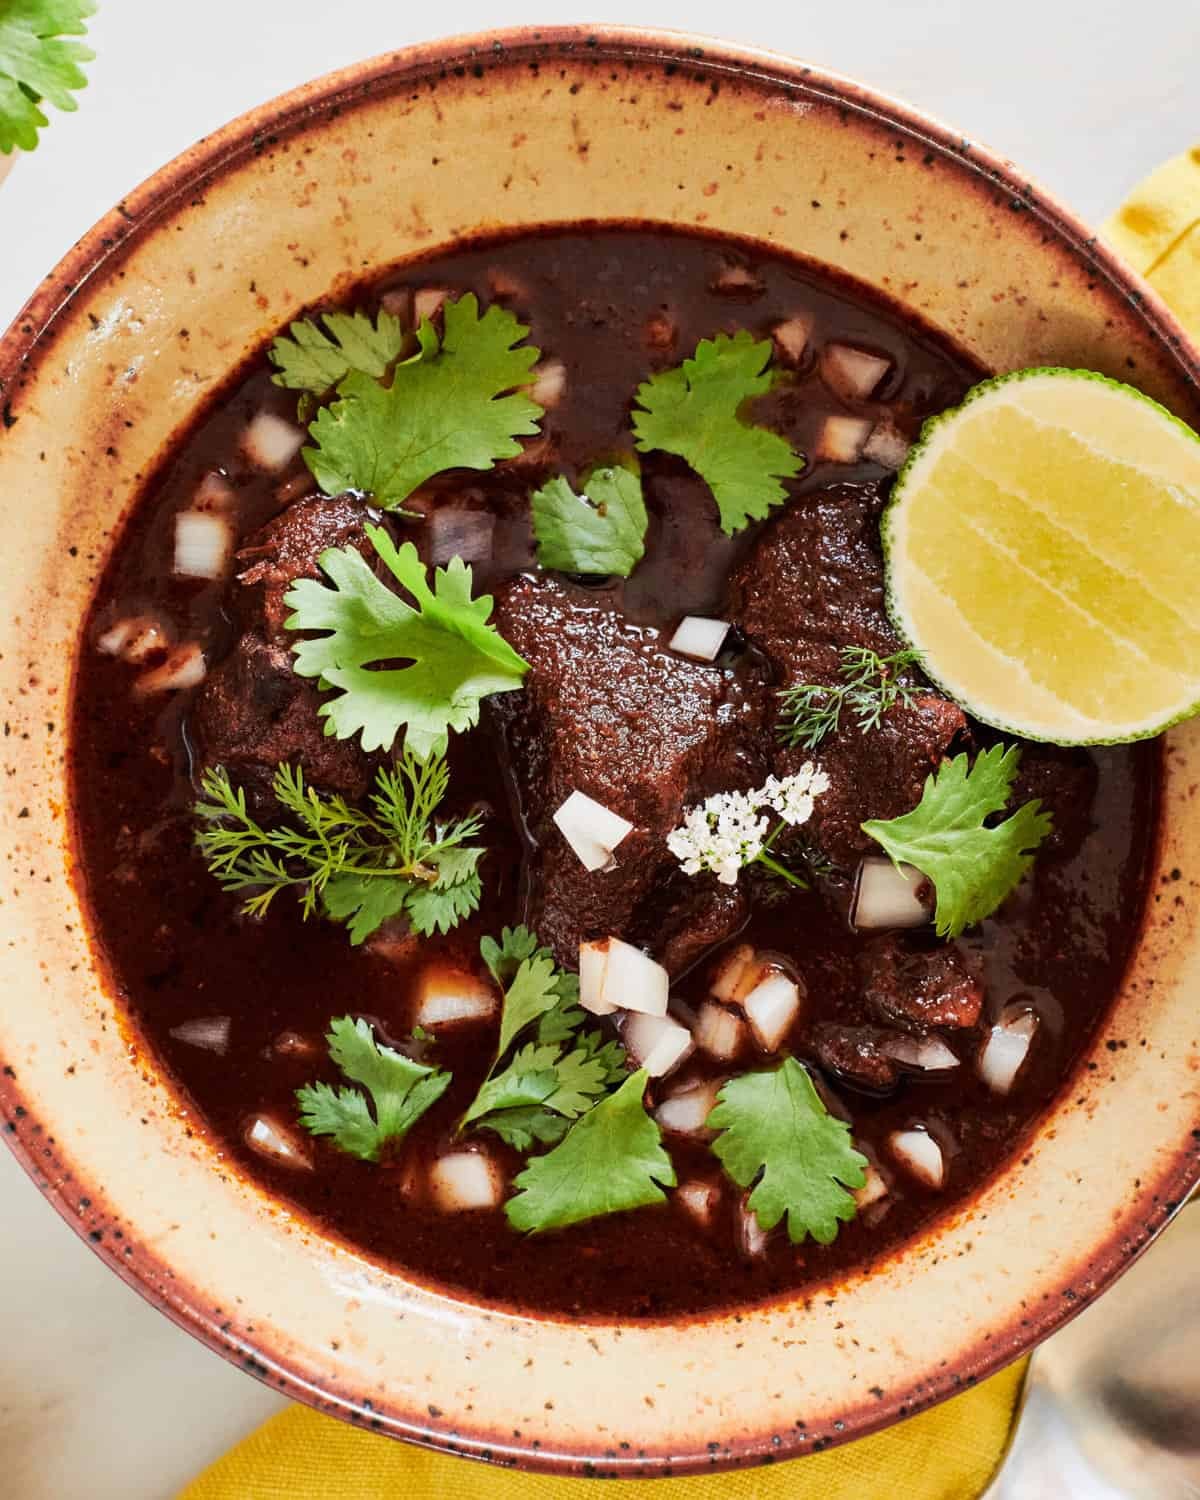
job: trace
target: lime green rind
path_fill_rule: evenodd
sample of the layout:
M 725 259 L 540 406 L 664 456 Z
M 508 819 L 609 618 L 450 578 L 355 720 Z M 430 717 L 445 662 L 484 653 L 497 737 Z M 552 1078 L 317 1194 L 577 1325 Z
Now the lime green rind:
M 885 605 L 891 623 L 904 642 L 923 653 L 922 674 L 980 723 L 1027 740 L 1070 747 L 1119 745 L 1152 739 L 1200 714 L 1200 698 L 1169 717 L 1127 727 L 1118 736 L 1081 738 L 1055 737 L 977 710 L 953 683 L 939 676 L 926 648 L 911 635 L 900 601 L 893 564 L 893 548 L 897 545 L 898 511 L 924 460 L 931 455 L 939 428 L 955 421 L 963 411 L 980 400 L 986 400 L 999 388 L 1035 378 L 1064 377 L 1094 382 L 1134 398 L 1157 413 L 1186 438 L 1200 446 L 1200 434 L 1155 399 L 1128 384 L 1097 372 L 1058 366 L 1037 366 L 992 377 L 974 386 L 959 405 L 926 419 L 898 475 L 880 520 L 880 536 L 885 568 Z

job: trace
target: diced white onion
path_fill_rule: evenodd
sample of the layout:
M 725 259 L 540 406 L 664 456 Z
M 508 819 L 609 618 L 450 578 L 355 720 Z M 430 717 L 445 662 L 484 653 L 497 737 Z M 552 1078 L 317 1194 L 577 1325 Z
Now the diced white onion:
M 722 1005 L 712 1000 L 705 1000 L 699 1007 L 696 1024 L 693 1032 L 697 1045 L 711 1056 L 722 1061 L 730 1060 L 737 1056 L 745 1042 L 746 1026 L 742 1020 Z
M 891 367 L 890 360 L 844 344 L 831 343 L 823 350 L 821 362 L 822 377 L 833 391 L 844 398 L 852 400 L 869 400 Z
M 851 924 L 858 930 L 909 928 L 927 924 L 933 911 L 927 894 L 931 885 L 926 876 L 911 865 L 896 866 L 887 856 L 868 856 L 861 861 L 851 909 Z
M 687 1136 L 710 1136 L 706 1123 L 709 1115 L 716 1106 L 718 1092 L 724 1080 L 712 1079 L 683 1089 L 666 1097 L 655 1111 L 655 1118 L 664 1130 Z
M 756 1215 L 748 1206 L 746 1198 L 742 1197 L 737 1210 L 736 1229 L 739 1248 L 744 1255 L 751 1258 L 757 1258 L 765 1253 L 769 1237 L 768 1233 L 761 1228 Z
M 195 1018 L 171 1029 L 169 1034 L 174 1038 L 187 1044 L 222 1055 L 227 1054 L 232 1020 L 229 1016 Z
M 811 319 L 805 316 L 797 316 L 777 324 L 773 330 L 773 338 L 780 356 L 792 364 L 799 364 L 803 359 L 811 337 L 812 327 Z
M 670 977 L 665 969 L 641 950 L 614 936 L 597 942 L 580 944 L 580 1004 L 594 1014 L 609 1014 L 618 1009 L 661 1017 L 666 1015 Z
M 413 1023 L 430 1030 L 463 1022 L 481 1023 L 495 1019 L 499 1009 L 499 998 L 493 985 L 474 974 L 447 964 L 434 962 L 425 966 L 418 978 Z
M 159 622 L 149 617 L 139 616 L 129 616 L 117 621 L 97 638 L 96 646 L 101 653 L 120 657 L 124 661 L 135 664 L 145 661 L 148 657 L 169 646 L 169 637 Z
M 236 494 L 226 477 L 215 471 L 208 471 L 203 477 L 193 494 L 191 509 L 195 511 L 225 513 L 230 511 L 236 506 Z
M 250 422 L 242 435 L 241 448 L 244 455 L 255 467 L 270 473 L 279 472 L 287 466 L 299 451 L 305 440 L 306 434 L 301 428 L 271 412 L 259 411 Z
M 436 1159 L 430 1168 L 429 1183 L 434 1204 L 443 1211 L 450 1212 L 494 1208 L 499 1205 L 503 1192 L 503 1184 L 499 1170 L 491 1158 L 482 1152 L 460 1151 L 446 1154 Z
M 713 661 L 721 650 L 730 626 L 726 621 L 688 615 L 681 621 L 669 643 L 669 648 L 679 653 L 700 661 Z
M 125 618 L 118 621 L 96 638 L 96 648 L 103 655 L 122 656 L 125 646 L 131 635 L 137 627 L 138 622 L 132 618 Z
M 880 1050 L 904 1065 L 926 1071 L 945 1071 L 959 1066 L 959 1059 L 943 1040 L 936 1037 L 914 1037 L 898 1035 L 883 1042 Z
M 885 419 L 874 427 L 863 449 L 863 457 L 889 470 L 899 470 L 905 463 L 910 447 L 909 442 L 890 419 Z
M 436 287 L 426 287 L 416 291 L 413 297 L 413 322 L 418 325 L 425 319 L 432 319 L 442 307 L 450 295 L 449 289 Z
M 800 988 L 790 977 L 780 972 L 773 972 L 763 979 L 745 996 L 741 1003 L 755 1038 L 765 1052 L 776 1052 L 799 1013 L 801 998 Z
M 731 1003 L 736 1000 L 743 980 L 755 964 L 755 950 L 749 944 L 739 944 L 724 957 L 710 984 L 710 992 L 716 999 L 725 1003 Z
M 690 1031 L 669 1017 L 640 1013 L 631 1013 L 626 1018 L 621 1029 L 622 1043 L 637 1066 L 646 1070 L 650 1077 L 663 1077 L 680 1064 L 695 1049 Z
M 813 454 L 818 459 L 839 463 L 853 463 L 858 461 L 871 431 L 872 425 L 869 420 L 840 415 L 831 415 L 826 417 L 817 437 Z
M 991 1030 L 981 1051 L 979 1062 L 980 1077 L 992 1091 L 1003 1095 L 1009 1093 L 1028 1055 L 1033 1038 L 1038 1026 L 1038 1017 L 1033 1011 L 1020 1011 L 1004 1017 Z
M 763 288 L 761 279 L 744 265 L 728 264 L 718 273 L 713 283 L 713 289 L 720 293 L 733 294 L 759 293 Z
M 634 825 L 585 794 L 577 790 L 572 792 L 553 814 L 553 820 L 586 869 L 593 871 L 604 868 L 609 862 L 615 849 L 632 830 Z
M 536 378 L 528 393 L 533 401 L 544 408 L 552 408 L 559 403 L 566 389 L 566 367 L 561 361 L 551 360 L 536 366 L 533 372 Z
M 944 1186 L 946 1172 L 944 1155 L 938 1142 L 923 1128 L 913 1128 L 892 1133 L 888 1140 L 889 1147 L 893 1156 L 915 1177 L 926 1186 L 933 1189 L 939 1189 Z
M 206 673 L 206 663 L 203 650 L 198 643 L 189 642 L 176 647 L 162 664 L 145 672 L 135 680 L 134 693 L 142 696 L 194 687 L 204 680 Z
M 402 325 L 408 325 L 411 316 L 413 299 L 411 290 L 406 287 L 390 289 L 380 298 L 380 305 L 382 310 L 397 318 Z
M 179 576 L 206 579 L 219 579 L 226 572 L 233 549 L 234 537 L 232 524 L 226 517 L 206 511 L 187 510 L 177 513 L 175 520 L 174 572 Z
M 432 511 L 427 520 L 430 560 L 435 565 L 442 565 L 457 556 L 467 563 L 478 563 L 490 559 L 493 551 L 495 516 L 490 512 L 447 507 Z
M 251 1121 L 244 1134 L 244 1139 L 247 1146 L 261 1155 L 280 1164 L 296 1169 L 312 1170 L 312 1162 L 306 1147 L 290 1129 L 269 1116 L 259 1115 Z
M 859 1212 L 888 1195 L 889 1190 L 887 1182 L 880 1171 L 874 1164 L 869 1163 L 865 1169 L 865 1181 L 864 1186 L 851 1192 Z
M 721 1188 L 719 1182 L 693 1180 L 681 1183 L 675 1191 L 675 1197 L 694 1220 L 702 1227 L 711 1227 L 721 1196 Z

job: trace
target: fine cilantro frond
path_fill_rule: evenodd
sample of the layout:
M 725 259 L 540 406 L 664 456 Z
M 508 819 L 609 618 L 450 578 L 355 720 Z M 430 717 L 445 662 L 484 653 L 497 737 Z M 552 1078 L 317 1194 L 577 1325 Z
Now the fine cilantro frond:
M 432 590 L 415 547 L 407 542 L 397 549 L 384 529 L 367 525 L 366 534 L 390 573 L 415 601 L 415 607 L 379 580 L 356 547 L 326 550 L 317 560 L 330 583 L 304 578 L 294 582 L 284 598 L 292 612 L 284 622 L 290 630 L 323 633 L 294 643 L 296 673 L 338 691 L 320 705 L 327 732 L 345 740 L 360 733 L 364 751 L 390 748 L 403 727 L 406 751 L 422 759 L 445 754 L 449 730 L 464 731 L 476 725 L 483 696 L 520 689 L 528 665 L 489 623 L 492 597 L 472 598 L 472 571 L 459 557 L 435 571 Z M 378 663 L 402 660 L 409 665 L 378 669 Z
M 676 1178 L 672 1162 L 662 1145 L 660 1127 L 645 1110 L 643 1098 L 648 1076 L 644 1068 L 628 1076 L 622 1085 L 577 1119 L 558 1146 L 546 1154 L 531 1159 L 514 1183 L 518 1191 L 504 1207 L 511 1227 L 523 1232 L 536 1233 L 663 1201 L 663 1186 L 675 1186 Z
M 321 397 L 353 370 L 379 380 L 404 348 L 405 334 L 397 317 L 381 309 L 374 323 L 363 311 L 322 313 L 323 330 L 311 317 L 291 323 L 288 334 L 276 338 L 267 354 L 277 369 L 271 380 L 277 385 Z
M 365 1086 L 371 1101 L 359 1089 L 320 1082 L 297 1089 L 301 1124 L 313 1135 L 329 1136 L 338 1148 L 365 1161 L 378 1162 L 386 1147 L 402 1140 L 416 1120 L 444 1093 L 453 1076 L 448 1072 L 423 1065 L 377 1042 L 367 1021 L 347 1015 L 332 1021 L 327 1039 L 331 1058 L 348 1080 Z
M 708 483 L 716 500 L 722 529 L 729 535 L 760 519 L 788 498 L 782 480 L 797 475 L 806 461 L 779 435 L 742 419 L 741 410 L 745 402 L 770 390 L 773 376 L 765 370 L 774 349 L 770 341 L 756 341 L 748 331 L 740 330 L 732 337 L 724 334 L 699 342 L 695 354 L 680 366 L 655 375 L 637 389 L 633 425 L 637 446 L 642 451 L 660 450 L 680 456 Z
M 518 1149 L 527 1150 L 536 1142 L 548 1143 L 560 1137 L 569 1121 L 589 1110 L 626 1072 L 624 1050 L 617 1041 L 607 1041 L 599 1032 L 581 1030 L 589 1017 L 578 1005 L 578 977 L 558 971 L 549 950 L 538 946 L 536 937 L 524 927 L 504 928 L 500 944 L 488 937 L 481 941 L 481 953 L 493 977 L 505 987 L 499 1042 L 492 1069 L 460 1123 L 460 1129 L 491 1129 Z M 504 1068 L 500 1067 L 515 1041 L 534 1027 L 534 1038 L 518 1048 Z
M 348 490 L 371 495 L 380 509 L 394 509 L 431 476 L 452 468 L 491 469 L 497 460 L 517 456 L 522 450 L 516 438 L 534 434 L 544 410 L 522 389 L 534 382 L 533 368 L 541 351 L 522 342 L 529 330 L 509 311 L 493 304 L 482 316 L 473 293 L 444 303 L 444 338 L 426 318 L 417 329 L 417 353 L 396 365 L 389 385 L 354 367 L 338 381 L 335 401 L 320 410 L 308 430 L 315 444 L 302 452 L 321 490 L 332 496 Z
M 842 1221 L 853 1219 L 857 1207 L 849 1190 L 864 1186 L 866 1159 L 851 1146 L 849 1125 L 828 1113 L 803 1066 L 790 1057 L 776 1070 L 750 1073 L 731 1079 L 720 1089 L 717 1105 L 708 1117 L 708 1126 L 721 1132 L 711 1147 L 730 1177 L 743 1189 L 755 1184 L 747 1203 L 766 1232 L 786 1217 L 790 1241 L 800 1244 L 809 1234 L 821 1245 L 834 1241 Z
M 860 733 L 867 733 L 879 727 L 885 714 L 898 703 L 908 707 L 922 690 L 914 684 L 903 680 L 903 674 L 921 666 L 922 655 L 918 650 L 905 649 L 884 657 L 865 647 L 843 647 L 838 669 L 844 681 L 837 685 L 805 684 L 782 690 L 778 734 L 784 745 L 814 749 L 831 733 L 839 730 L 844 709 L 852 715 Z
M 1022 805 L 1014 815 L 991 826 L 986 820 L 1006 808 L 1020 759 L 1020 749 L 997 744 L 978 754 L 971 766 L 965 753 L 945 762 L 926 781 L 920 803 L 912 811 L 890 820 L 871 820 L 862 824 L 863 830 L 880 844 L 896 864 L 913 865 L 932 881 L 936 891 L 935 925 L 938 936 L 955 937 L 996 910 L 1032 865 L 1035 851 L 1052 829 L 1052 819 L 1037 799 Z
M 193 808 L 202 825 L 195 840 L 212 873 L 225 891 L 250 891 L 242 910 L 261 917 L 282 890 L 295 890 L 305 919 L 317 911 L 347 926 L 351 943 L 357 946 L 389 917 L 404 914 L 421 935 L 447 931 L 477 908 L 482 890 L 477 865 L 484 850 L 469 843 L 482 828 L 478 815 L 439 823 L 436 815 L 448 789 L 448 768 L 440 757 L 423 762 L 408 753 L 392 768 L 379 769 L 370 809 L 353 808 L 340 796 L 322 794 L 307 785 L 300 768 L 280 764 L 272 783 L 273 796 L 290 818 L 265 828 L 249 814 L 244 789 L 234 785 L 223 767 L 208 769 L 202 779 L 202 797 Z
M 531 508 L 538 560 L 542 567 L 577 574 L 628 577 L 644 555 L 648 519 L 639 476 L 622 467 L 597 469 L 586 479 L 583 496 L 577 495 L 563 476 L 556 477 L 531 495 Z
M 30 152 L 38 145 L 38 131 L 50 123 L 40 106 L 44 101 L 70 113 L 78 108 L 74 93 L 88 84 L 80 65 L 94 59 L 95 53 L 81 42 L 65 39 L 86 35 L 86 20 L 97 11 L 93 0 L 5 0 L 0 5 L 0 154 L 9 155 L 16 147 Z

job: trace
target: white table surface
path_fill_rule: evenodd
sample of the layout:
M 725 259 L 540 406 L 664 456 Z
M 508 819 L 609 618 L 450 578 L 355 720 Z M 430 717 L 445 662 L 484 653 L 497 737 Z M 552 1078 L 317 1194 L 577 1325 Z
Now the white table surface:
M 1086 216 L 1098 221 L 1152 165 L 1200 140 L 1196 75 L 1200 54 L 1200 7 L 1188 0 L 1009 0 L 985 5 L 963 0 L 740 0 L 735 6 L 707 0 L 660 0 L 655 8 L 626 4 L 605 18 L 706 32 L 799 55 L 905 98 L 1011 157 Z M 0 1151 L 0 1494 L 23 1500 L 168 1500 L 187 1479 L 281 1404 L 279 1398 L 200 1347 L 117 1281 L 56 1217 L 6 1152 Z M 56 117 L 35 156 L 20 160 L 0 193 L 0 325 L 6 325 L 45 272 L 86 228 L 138 181 L 216 125 L 312 76 L 410 42 L 502 24 L 600 19 L 595 13 L 559 0 L 495 7 L 469 0 L 437 9 L 436 20 L 415 19 L 403 0 L 103 0 L 91 34 L 98 55 L 78 114 Z

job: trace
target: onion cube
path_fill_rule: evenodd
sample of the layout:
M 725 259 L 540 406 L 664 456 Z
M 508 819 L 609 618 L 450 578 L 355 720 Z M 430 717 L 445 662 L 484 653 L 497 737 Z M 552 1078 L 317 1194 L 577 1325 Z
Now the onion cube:
M 905 463 L 910 447 L 909 442 L 890 419 L 885 419 L 874 427 L 863 449 L 863 457 L 889 470 L 899 470 Z
M 947 1071 L 959 1066 L 959 1058 L 939 1037 L 919 1037 L 898 1035 L 883 1042 L 880 1050 L 903 1065 L 925 1071 Z
M 641 950 L 614 936 L 596 942 L 580 944 L 580 1005 L 594 1014 L 603 1015 L 621 1009 L 659 1017 L 667 1015 L 669 977 L 666 970 Z
M 755 950 L 749 944 L 740 944 L 723 958 L 710 984 L 710 993 L 719 1001 L 730 1003 L 736 1000 L 742 983 L 755 963 Z
M 669 649 L 699 661 L 713 661 L 720 652 L 730 627 L 729 622 L 697 616 L 688 616 L 683 619 L 669 642 Z
M 721 1198 L 721 1187 L 719 1182 L 692 1180 L 680 1184 L 675 1191 L 674 1197 L 691 1217 L 702 1227 L 709 1227 L 712 1223 Z
M 252 1120 L 244 1132 L 244 1140 L 246 1145 L 260 1155 L 279 1164 L 295 1169 L 312 1170 L 312 1162 L 307 1149 L 291 1130 L 269 1116 L 259 1115 Z
M 494 985 L 476 975 L 447 964 L 431 963 L 423 969 L 418 980 L 413 1023 L 430 1030 L 463 1022 L 481 1023 L 495 1019 L 499 1009 L 499 1000 Z
M 865 1184 L 860 1188 L 851 1192 L 859 1212 L 888 1195 L 889 1188 L 886 1180 L 875 1164 L 869 1163 L 865 1169 Z
M 496 1208 L 501 1201 L 503 1190 L 501 1175 L 490 1157 L 481 1152 L 457 1151 L 438 1157 L 430 1168 L 429 1183 L 434 1203 L 442 1211 L 453 1212 Z
M 777 351 L 781 358 L 794 365 L 800 364 L 804 357 L 811 337 L 812 327 L 811 319 L 806 316 L 797 316 L 776 325 L 773 330 L 773 337 Z
M 234 536 L 230 521 L 223 516 L 208 511 L 185 510 L 177 513 L 175 521 L 174 571 L 178 576 L 212 580 L 220 578 L 226 572 L 233 549 Z
M 561 361 L 554 360 L 545 362 L 535 367 L 533 373 L 536 378 L 528 393 L 532 400 L 543 408 L 552 408 L 559 403 L 566 389 L 566 367 Z
M 196 511 L 226 513 L 234 509 L 236 502 L 236 493 L 227 479 L 217 471 L 211 469 L 203 477 L 193 494 L 191 508 Z
M 662 1129 L 681 1135 L 708 1138 L 713 1134 L 707 1127 L 707 1119 L 716 1106 L 718 1094 L 724 1080 L 712 1079 L 683 1089 L 666 1097 L 655 1111 L 655 1117 Z
M 635 826 L 577 789 L 563 802 L 553 815 L 553 820 L 586 869 L 593 871 L 604 868 L 610 861 L 613 851 Z
M 622 1040 L 632 1059 L 652 1077 L 663 1077 L 677 1066 L 692 1052 L 694 1045 L 690 1031 L 669 1017 L 635 1012 L 627 1016 L 621 1031 Z
M 202 648 L 194 641 L 176 647 L 161 665 L 142 673 L 135 681 L 134 692 L 141 697 L 160 692 L 182 690 L 196 686 L 203 681 L 206 674 L 206 662 Z
M 738 1205 L 736 1226 L 738 1243 L 742 1254 L 750 1258 L 757 1258 L 764 1254 L 767 1246 L 769 1235 L 760 1225 L 756 1214 L 749 1208 L 747 1199 L 743 1198 Z
M 306 435 L 303 430 L 285 419 L 268 411 L 261 411 L 253 417 L 242 435 L 241 448 L 244 455 L 255 467 L 270 473 L 278 472 L 287 467 L 303 445 Z
M 1027 1057 L 1038 1025 L 1038 1016 L 1030 1010 L 1009 1014 L 993 1027 L 982 1048 L 979 1060 L 979 1072 L 984 1082 L 993 1092 L 1004 1095 L 1010 1092 Z
M 831 343 L 822 351 L 821 372 L 826 384 L 838 395 L 850 400 L 869 400 L 891 368 L 890 360 L 841 343 Z
M 412 302 L 414 323 L 418 325 L 424 320 L 431 319 L 439 312 L 450 295 L 449 289 L 436 287 L 424 287 L 415 292 Z
M 853 463 L 859 460 L 872 429 L 871 421 L 848 416 L 831 415 L 826 417 L 818 435 L 814 449 L 814 455 L 817 459 L 839 463 Z
M 579 958 L 580 1006 L 594 1015 L 602 1016 L 614 1013 L 618 1007 L 604 999 L 604 982 L 607 971 L 609 944 L 608 940 L 593 942 L 585 942 L 580 945 Z
M 922 1126 L 894 1132 L 888 1139 L 888 1144 L 893 1156 L 923 1185 L 935 1190 L 944 1187 L 946 1172 L 944 1155 L 938 1142 Z
M 858 930 L 909 928 L 926 924 L 932 917 L 932 903 L 929 898 L 930 883 L 924 874 L 911 865 L 896 866 L 887 856 L 868 856 L 861 861 L 851 909 L 851 924 Z
M 758 983 L 745 997 L 741 1003 L 755 1038 L 764 1051 L 771 1053 L 778 1049 L 799 1013 L 801 998 L 800 987 L 784 973 L 776 971 Z
M 721 1061 L 733 1060 L 743 1048 L 746 1037 L 746 1025 L 739 1017 L 722 1005 L 707 999 L 699 1007 L 694 1033 L 697 1045 L 711 1056 Z
M 227 1054 L 232 1020 L 229 1016 L 195 1018 L 171 1029 L 169 1033 L 173 1038 L 195 1047 L 222 1055 Z

